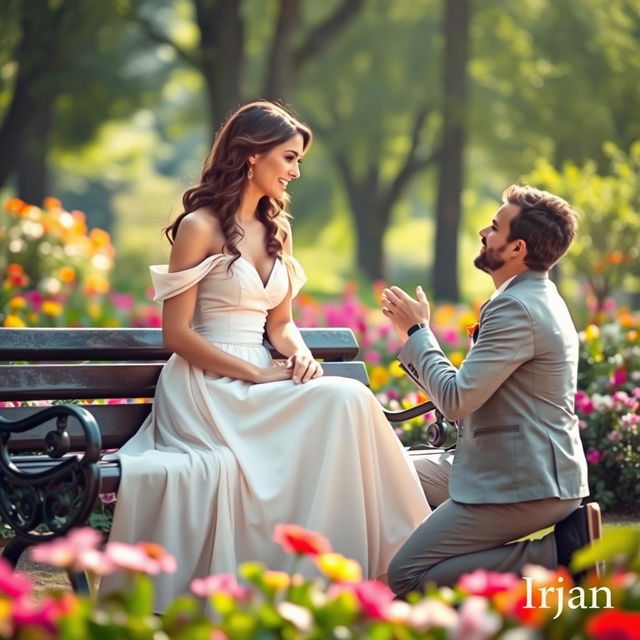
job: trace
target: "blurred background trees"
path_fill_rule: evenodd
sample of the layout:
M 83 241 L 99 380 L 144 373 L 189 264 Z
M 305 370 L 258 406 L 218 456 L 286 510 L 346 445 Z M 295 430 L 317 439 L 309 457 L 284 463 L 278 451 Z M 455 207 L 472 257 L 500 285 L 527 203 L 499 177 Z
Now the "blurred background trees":
M 314 129 L 317 141 L 303 164 L 303 180 L 292 186 L 296 252 L 310 272 L 309 290 L 321 295 L 335 295 L 349 278 L 367 283 L 383 278 L 411 287 L 421 282 L 440 300 L 470 299 L 490 292 L 491 282 L 470 265 L 478 249 L 477 231 L 491 215 L 505 186 L 523 178 L 561 193 L 582 208 L 584 234 L 559 276 L 564 293 L 579 300 L 587 286 L 600 300 L 612 294 L 637 303 L 639 284 L 632 235 L 639 223 L 637 142 L 640 138 L 640 0 L 522 0 L 516 4 L 495 0 L 218 0 L 6 0 L 0 6 L 0 196 L 16 196 L 40 206 L 45 195 L 62 199 L 66 209 L 86 211 L 88 224 L 111 231 L 116 249 L 115 286 L 139 294 L 148 284 L 146 265 L 166 258 L 167 246 L 160 240 L 160 228 L 180 211 L 180 194 L 195 180 L 216 128 L 229 110 L 246 99 L 265 97 L 287 100 Z

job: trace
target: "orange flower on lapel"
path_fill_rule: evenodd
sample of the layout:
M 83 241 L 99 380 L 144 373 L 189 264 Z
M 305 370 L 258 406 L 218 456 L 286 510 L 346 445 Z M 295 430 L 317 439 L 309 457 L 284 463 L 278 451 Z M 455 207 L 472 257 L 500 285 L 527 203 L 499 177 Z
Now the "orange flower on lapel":
M 466 328 L 467 334 L 469 338 L 473 338 L 477 331 L 479 330 L 480 326 L 479 322 L 475 323 L 467 326 Z

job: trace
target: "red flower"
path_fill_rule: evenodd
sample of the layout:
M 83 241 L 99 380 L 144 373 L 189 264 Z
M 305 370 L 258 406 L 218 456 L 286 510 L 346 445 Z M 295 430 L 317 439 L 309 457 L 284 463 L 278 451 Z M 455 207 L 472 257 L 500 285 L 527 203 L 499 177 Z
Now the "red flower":
M 273 536 L 273 540 L 284 548 L 286 552 L 291 553 L 316 556 L 325 553 L 330 553 L 332 550 L 331 545 L 327 538 L 316 532 L 309 531 L 298 525 L 294 524 L 281 524 L 276 526 Z
M 635 640 L 639 638 L 640 618 L 640 612 L 634 611 L 635 612 L 608 610 L 597 614 L 588 620 L 586 627 L 588 634 L 596 640 Z

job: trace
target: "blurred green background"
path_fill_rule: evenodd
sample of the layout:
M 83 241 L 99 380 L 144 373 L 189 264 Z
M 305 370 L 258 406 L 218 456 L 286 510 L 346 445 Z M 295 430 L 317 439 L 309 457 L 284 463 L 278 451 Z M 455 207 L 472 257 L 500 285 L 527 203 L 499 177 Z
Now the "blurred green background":
M 583 236 L 555 276 L 578 316 L 588 293 L 600 302 L 611 295 L 634 308 L 640 307 L 637 250 L 640 223 L 640 99 L 640 0 L 310 0 L 4 0 L 0 5 L 0 197 L 17 196 L 38 206 L 46 195 L 60 198 L 66 209 L 86 211 L 88 224 L 109 230 L 117 250 L 113 288 L 141 296 L 149 284 L 147 264 L 167 261 L 168 250 L 160 228 L 181 212 L 180 195 L 196 180 L 214 133 L 227 112 L 244 100 L 261 97 L 286 100 L 313 129 L 317 138 L 303 165 L 303 178 L 291 186 L 295 252 L 309 274 L 308 292 L 322 299 L 340 294 L 347 279 L 360 282 L 359 291 L 373 299 L 372 281 L 383 279 L 411 288 L 420 283 L 439 300 L 472 302 L 491 293 L 491 280 L 470 265 L 479 248 L 477 231 L 488 223 L 505 186 L 523 179 L 566 196 L 583 211 Z M 0 269 L 12 260 L 0 256 Z

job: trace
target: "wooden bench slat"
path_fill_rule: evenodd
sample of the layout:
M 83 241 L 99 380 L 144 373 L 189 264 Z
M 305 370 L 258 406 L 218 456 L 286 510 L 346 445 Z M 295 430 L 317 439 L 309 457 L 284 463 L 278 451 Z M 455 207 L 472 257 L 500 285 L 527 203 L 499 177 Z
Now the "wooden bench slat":
M 118 488 L 120 479 L 120 466 L 118 461 L 104 460 L 100 460 L 98 464 L 100 471 L 100 493 L 116 493 Z M 61 462 L 58 460 L 53 460 L 44 456 L 24 456 L 14 459 L 14 462 L 21 471 L 29 473 L 35 473 L 52 469 Z
M 51 400 L 92 399 L 115 398 L 150 398 L 154 396 L 156 381 L 164 364 L 125 363 L 127 364 L 74 364 L 56 365 L 52 364 L 28 365 L 0 365 L 0 401 Z M 351 377 L 368 386 L 368 378 L 364 364 L 358 361 L 352 362 L 327 362 L 322 364 L 326 375 Z
M 80 405 L 94 416 L 99 426 L 102 440 L 102 449 L 117 449 L 135 433 L 151 410 L 151 403 L 136 403 L 134 404 L 102 405 Z M 9 449 L 11 453 L 34 452 L 43 450 L 43 438 L 50 431 L 56 429 L 56 421 L 52 419 L 26 432 L 12 434 L 9 443 Z M 0 417 L 12 421 L 20 420 L 41 411 L 44 407 L 8 407 L 0 409 Z M 82 450 L 84 443 L 84 436 L 81 428 L 75 420 L 70 420 L 67 429 L 70 439 L 71 450 Z
M 172 354 L 163 347 L 161 329 L 133 328 L 72 328 L 30 328 L 14 329 L 4 328 L 0 333 L 0 361 L 83 361 L 87 360 L 104 361 L 142 361 L 165 360 Z M 316 357 L 329 361 L 353 360 L 358 354 L 358 344 L 353 332 L 347 328 L 309 328 L 301 330 L 302 337 Z M 273 355 L 278 358 L 280 354 L 267 343 Z

